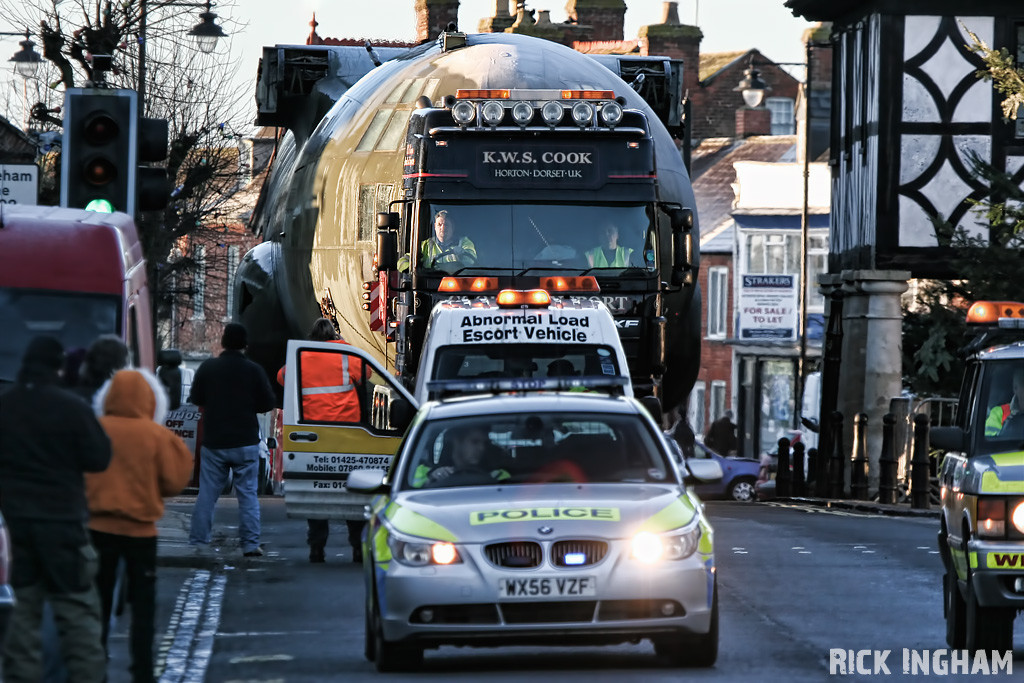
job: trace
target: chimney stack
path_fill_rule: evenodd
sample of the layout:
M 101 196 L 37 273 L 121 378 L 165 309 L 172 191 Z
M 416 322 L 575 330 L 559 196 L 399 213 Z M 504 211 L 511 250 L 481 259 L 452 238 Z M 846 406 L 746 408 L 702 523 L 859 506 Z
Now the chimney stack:
M 592 27 L 593 31 L 589 38 L 594 41 L 622 41 L 624 36 L 624 17 L 626 10 L 625 0 L 568 0 L 565 9 L 569 19 L 575 21 L 578 26 Z
M 742 107 L 736 110 L 736 137 L 741 139 L 753 136 L 769 135 L 771 132 L 771 114 L 767 107 L 761 107 L 754 109 L 747 107 Z
M 433 40 L 442 32 L 446 30 L 449 23 L 458 24 L 459 0 L 415 0 L 417 40 L 421 42 Z
M 681 24 L 678 17 L 678 2 L 663 2 L 663 23 L 644 26 L 639 30 L 640 50 L 641 54 L 647 56 L 663 56 L 683 60 L 683 73 L 684 89 L 695 94 L 699 84 L 700 45 L 703 35 L 699 27 Z

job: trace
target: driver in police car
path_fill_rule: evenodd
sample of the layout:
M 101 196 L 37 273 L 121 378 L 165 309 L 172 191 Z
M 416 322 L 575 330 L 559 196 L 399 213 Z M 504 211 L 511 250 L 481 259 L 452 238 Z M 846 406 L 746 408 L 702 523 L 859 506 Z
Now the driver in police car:
M 461 474 L 487 474 L 496 482 L 511 477 L 507 471 L 499 469 L 490 471 L 485 470 L 484 465 L 485 452 L 491 443 L 486 428 L 482 425 L 472 425 L 467 427 L 450 429 L 445 439 L 451 438 L 450 465 L 444 465 L 432 469 L 426 464 L 419 465 L 415 470 L 412 484 L 413 488 L 420 488 L 428 483 L 443 486 L 446 480 Z
M 463 266 L 473 266 L 477 260 L 477 253 L 474 243 L 467 237 L 457 238 L 454 223 L 447 210 L 441 210 L 434 217 L 434 235 L 421 243 L 421 263 L 424 267 L 433 268 L 443 264 L 457 264 Z M 399 260 L 399 271 L 407 271 L 409 267 L 409 258 L 407 254 Z

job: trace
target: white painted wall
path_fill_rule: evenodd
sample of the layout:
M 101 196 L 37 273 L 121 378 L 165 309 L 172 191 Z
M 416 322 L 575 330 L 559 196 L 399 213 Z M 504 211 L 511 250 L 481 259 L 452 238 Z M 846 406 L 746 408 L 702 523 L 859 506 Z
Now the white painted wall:
M 733 187 L 736 194 L 735 209 L 801 210 L 803 205 L 803 165 L 794 163 L 771 163 L 743 161 L 734 163 L 738 179 Z M 830 206 L 831 194 L 831 175 L 827 164 L 823 163 L 810 163 L 809 206 L 813 209 L 826 209 Z

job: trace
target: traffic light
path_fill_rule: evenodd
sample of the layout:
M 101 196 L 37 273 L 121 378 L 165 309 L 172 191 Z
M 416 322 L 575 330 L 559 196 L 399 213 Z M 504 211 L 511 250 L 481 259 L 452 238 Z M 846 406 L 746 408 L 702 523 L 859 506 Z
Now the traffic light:
M 136 133 L 138 122 L 137 93 L 132 90 L 81 89 L 73 88 L 66 91 L 64 111 L 64 125 L 62 149 L 61 206 L 104 212 L 119 211 L 134 215 L 136 207 L 135 189 L 137 165 Z
M 166 168 L 139 165 L 137 169 L 136 184 L 136 197 L 139 211 L 149 211 L 165 209 L 169 201 L 171 189 Z M 168 157 L 168 123 L 167 119 L 142 118 L 139 125 L 137 141 L 139 162 L 161 162 Z

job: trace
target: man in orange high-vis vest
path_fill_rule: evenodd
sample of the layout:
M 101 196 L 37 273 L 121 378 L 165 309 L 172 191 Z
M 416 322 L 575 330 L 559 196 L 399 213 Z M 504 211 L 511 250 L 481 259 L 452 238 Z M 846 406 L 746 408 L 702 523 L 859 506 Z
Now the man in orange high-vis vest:
M 305 351 L 300 354 L 300 368 L 301 420 L 308 422 L 358 423 L 362 420 L 359 391 L 363 381 L 363 361 L 350 355 L 325 352 Z M 325 561 L 325 549 L 329 534 L 329 521 L 325 519 L 308 519 L 307 543 L 310 547 L 310 562 L 321 563 Z M 324 317 L 315 322 L 309 337 L 310 341 L 348 344 L 337 333 L 332 322 Z M 361 535 L 366 522 L 361 520 L 346 520 L 354 562 L 362 562 Z M 278 382 L 284 386 L 285 371 L 283 366 L 278 373 Z

